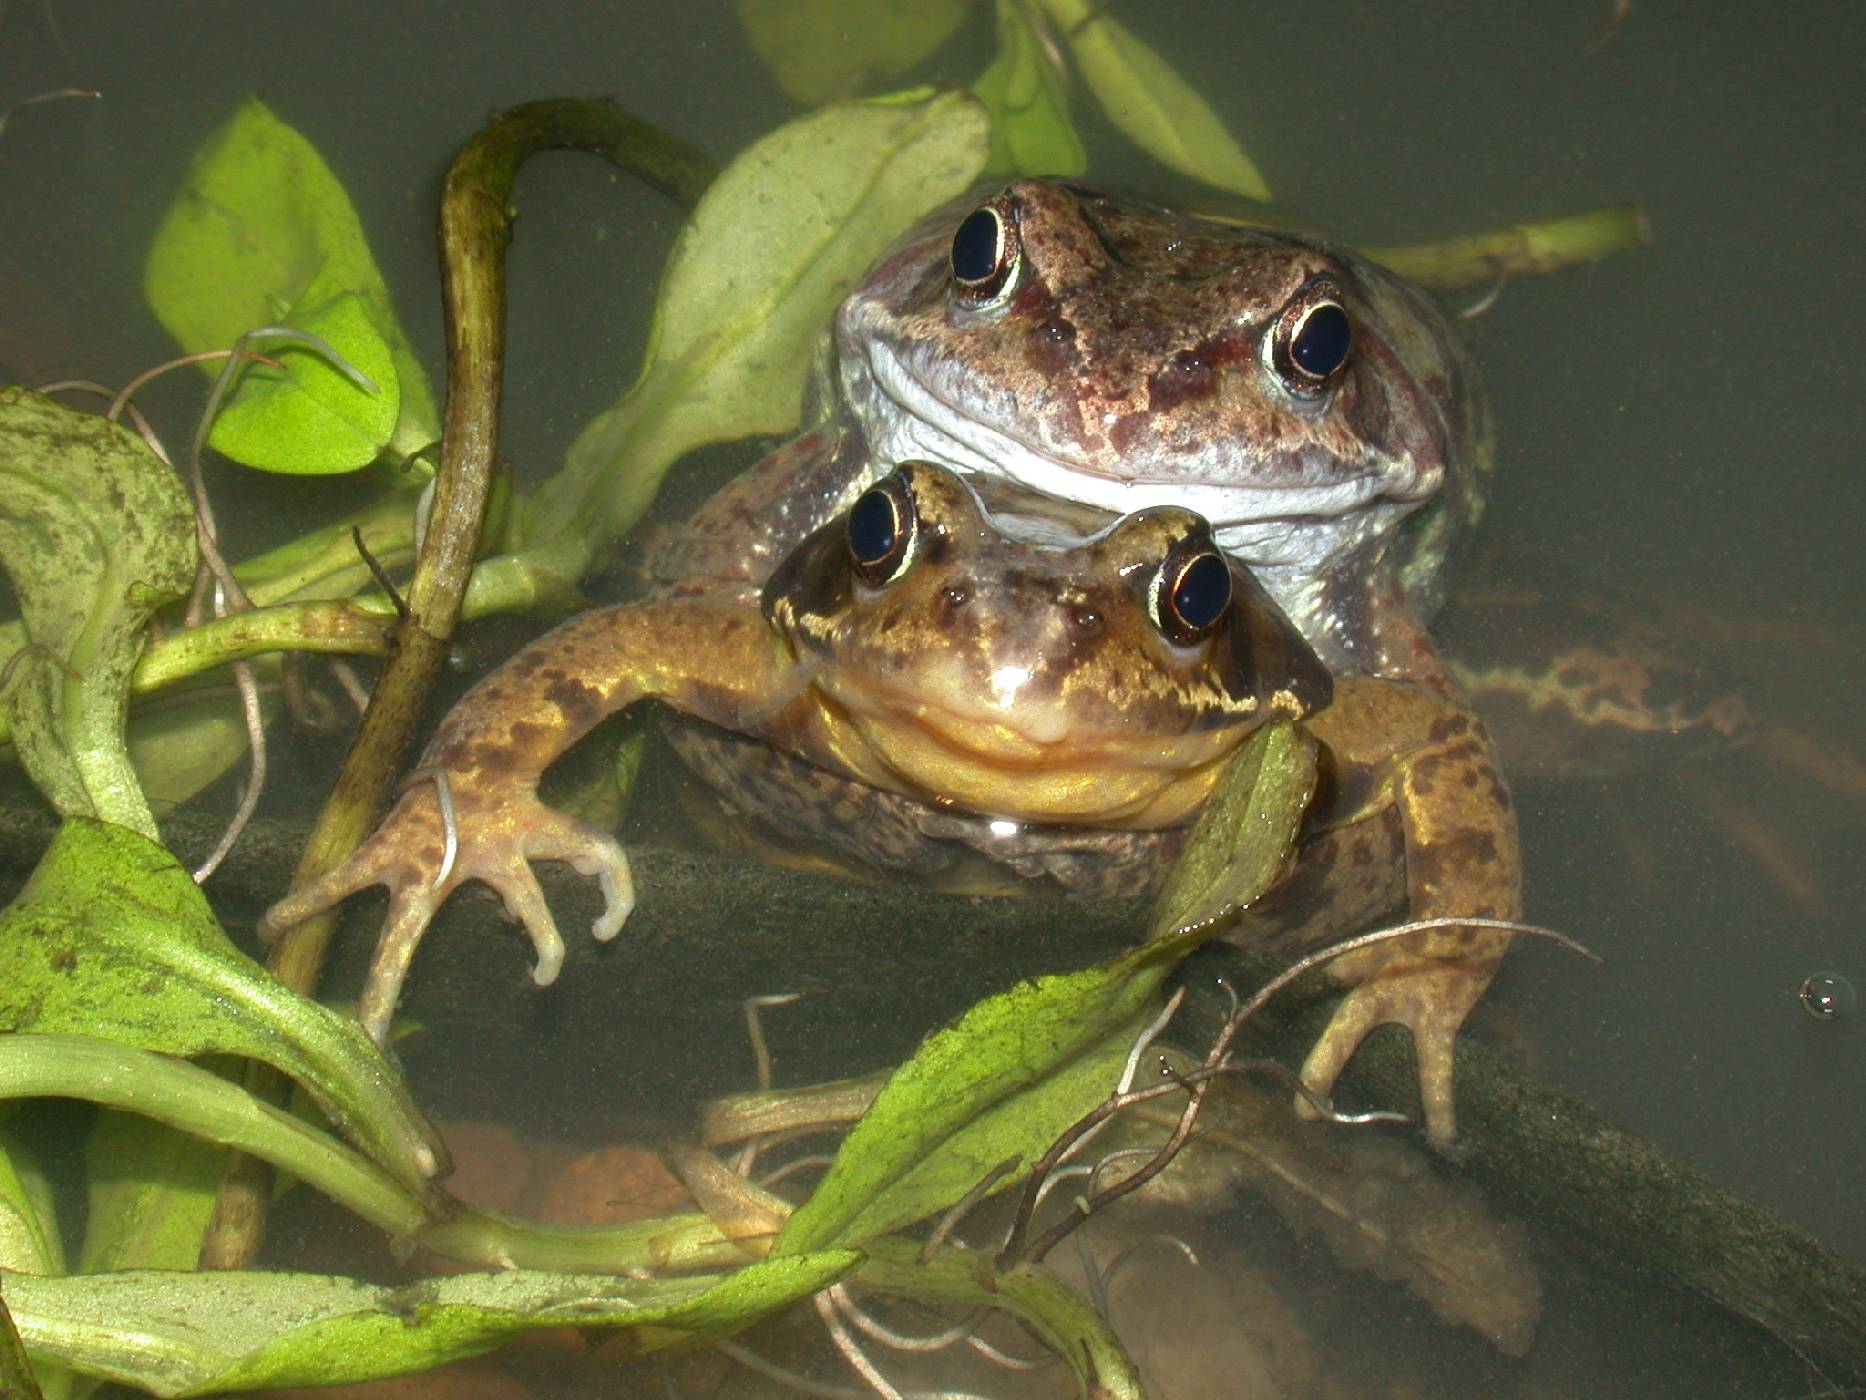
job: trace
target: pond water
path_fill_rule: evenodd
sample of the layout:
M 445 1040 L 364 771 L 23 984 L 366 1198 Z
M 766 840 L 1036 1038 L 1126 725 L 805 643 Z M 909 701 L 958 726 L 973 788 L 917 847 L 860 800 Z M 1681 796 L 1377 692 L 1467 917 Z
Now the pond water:
M 1765 719 L 1763 741 L 1644 772 L 1519 783 L 1531 919 L 1569 932 L 1603 955 L 1599 968 L 1538 945 L 1513 953 L 1478 1023 L 1520 1044 L 1535 1070 L 1866 1266 L 1866 1007 L 1813 1017 L 1798 992 L 1818 972 L 1866 985 L 1865 734 L 1854 693 L 1866 673 L 1866 471 L 1866 376 L 1832 323 L 1856 320 L 1863 286 L 1866 12 L 1847 2 L 1749 8 L 1635 0 L 1615 29 L 1610 0 L 1552 6 L 1189 3 L 1114 8 L 1217 106 L 1293 211 L 1344 240 L 1398 244 L 1635 199 L 1652 220 L 1655 246 L 1584 269 L 1510 282 L 1468 334 L 1493 396 L 1501 460 L 1485 537 L 1499 544 L 1512 582 L 1622 590 L 1703 652 Z M 607 94 L 722 159 L 794 112 L 746 46 L 728 6 L 397 4 L 123 6 L 66 0 L 0 0 L 0 104 L 75 83 L 105 97 L 23 110 L 0 138 L 0 367 L 28 378 L 71 373 L 117 383 L 170 352 L 138 289 L 141 255 L 195 145 L 252 91 L 314 142 L 350 189 L 421 355 L 439 366 L 440 325 L 430 231 L 440 170 L 490 109 L 539 96 Z M 553 156 L 527 169 L 520 187 L 504 453 L 522 478 L 549 472 L 575 430 L 632 377 L 677 210 L 590 160 Z M 1502 1362 L 1459 1337 L 1430 1393 L 1812 1394 L 1823 1381 L 1734 1322 L 1711 1343 L 1672 1317 L 1610 1321 L 1576 1303 L 1524 1362 Z M 1092 120 L 1087 133 L 1095 179 L 1161 198 L 1188 189 Z M 236 552 L 298 527 L 324 487 L 283 484 L 227 524 Z M 961 83 L 989 60 L 990 25 L 977 16 L 919 77 Z M 152 403 L 184 415 L 198 384 L 157 388 Z M 1594 1347 L 1617 1358 L 1611 1383 L 1574 1360 Z M 1414 1341 L 1403 1374 L 1431 1374 L 1433 1343 Z M 1430 1326 L 1402 1305 L 1369 1327 Z M 1689 1350 L 1717 1359 L 1709 1380 L 1677 1362 Z M 1363 1302 L 1373 1287 L 1357 1275 L 1342 1296 Z

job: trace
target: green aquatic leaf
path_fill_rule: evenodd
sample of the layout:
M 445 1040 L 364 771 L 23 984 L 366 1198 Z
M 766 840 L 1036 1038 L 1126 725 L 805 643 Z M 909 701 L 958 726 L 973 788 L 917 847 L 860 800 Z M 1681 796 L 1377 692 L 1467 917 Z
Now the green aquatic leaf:
M 27 644 L 13 653 L 4 696 L 12 737 L 29 774 L 60 813 L 102 817 L 153 837 L 155 824 L 123 744 L 129 679 L 151 614 L 187 591 L 197 557 L 193 513 L 176 475 L 130 432 L 99 416 L 83 413 L 22 388 L 0 388 L 0 559 L 17 593 Z
M 1300 821 L 1312 798 L 1317 778 L 1315 741 L 1290 721 L 1280 720 L 1264 727 L 1231 761 L 1203 807 L 1157 900 L 1149 924 L 1149 936 L 1160 937 L 1175 929 L 1216 917 L 1229 906 L 1249 907 L 1280 877 L 1293 853 Z
M 217 451 L 242 464 L 282 474 L 310 475 L 349 472 L 372 463 L 390 440 L 397 423 L 400 393 L 393 355 L 357 293 L 334 286 L 327 271 L 316 276 L 296 304 L 279 318 L 282 325 L 315 337 L 340 355 L 349 369 L 375 387 L 365 389 L 312 347 L 301 343 L 259 343 L 251 347 L 279 365 L 246 365 L 233 395 L 215 417 L 208 442 Z
M 992 115 L 992 148 L 986 171 L 992 175 L 1077 176 L 1087 169 L 1087 155 L 1070 115 L 1065 76 L 1053 61 L 1020 0 L 997 0 L 998 56 L 971 88 Z
M 412 1101 L 400 1076 L 355 1022 L 291 992 L 229 942 L 199 889 L 163 847 L 121 827 L 77 818 L 66 821 L 17 899 L 0 916 L 0 1031 L 88 1034 L 174 1055 L 228 1054 L 263 1060 L 304 1085 L 346 1136 L 418 1195 L 444 1159 L 444 1149 Z
M 34 1274 L 63 1274 L 66 1266 L 51 1183 L 38 1156 L 19 1134 L 0 1127 L 0 1271 Z M 74 1392 L 75 1376 L 66 1368 L 44 1361 L 31 1369 L 42 1400 L 67 1400 Z M 6 1339 L 0 1337 L 0 1396 L 12 1397 L 5 1353 Z M 24 1356 L 14 1357 L 14 1365 L 25 1366 Z
M 163 327 L 190 353 L 227 348 L 246 331 L 280 322 L 295 307 L 308 313 L 349 295 L 359 312 L 388 350 L 395 372 L 380 378 L 395 426 L 387 439 L 398 457 L 437 437 L 439 420 L 430 386 L 392 309 L 392 304 L 348 195 L 313 146 L 256 98 L 249 98 L 196 154 L 189 176 L 159 228 L 144 266 L 144 292 Z M 245 383 L 234 399 L 237 407 L 263 389 Z M 399 404 L 390 388 L 399 385 Z
M 1154 939 L 1106 963 L 1077 972 L 1033 979 L 978 1003 L 951 1025 L 932 1034 L 888 1082 L 839 1149 L 834 1163 L 810 1198 L 794 1211 L 772 1247 L 776 1254 L 863 1243 L 949 1206 L 1001 1164 L 1012 1164 L 1002 1179 L 1008 1185 L 1061 1134 L 1111 1093 L 1134 1036 L 1157 1009 L 1157 990 L 1185 954 L 1220 931 L 1210 926 Z M 1181 902 L 1202 908 L 1217 878 L 1258 893 L 1273 881 L 1287 857 L 1314 781 L 1311 751 L 1288 723 L 1276 723 L 1253 735 L 1234 762 L 1221 797 L 1245 822 L 1238 855 L 1215 876 L 1198 878 L 1199 898 Z
M 0 1270 L 41 1274 L 65 1272 L 64 1252 L 51 1191 L 38 1155 L 16 1132 L 0 1128 Z
M 877 256 L 914 220 L 965 190 L 977 178 L 989 148 L 988 118 L 971 96 L 957 92 L 837 104 L 789 123 L 745 150 L 709 187 L 674 249 L 660 289 L 653 334 L 642 375 L 621 401 L 592 421 L 571 447 L 565 468 L 539 491 L 523 529 L 527 553 L 572 555 L 561 571 L 574 578 L 592 552 L 640 517 L 672 462 L 695 445 L 795 428 L 814 347 L 837 302 Z
M 426 1206 L 381 1168 L 328 1133 L 259 1098 L 229 1078 L 200 1066 L 97 1036 L 28 1032 L 0 1035 L 0 1100 L 50 1097 L 79 1099 L 178 1130 L 175 1136 L 231 1148 L 291 1171 L 373 1224 L 399 1238 L 411 1235 L 427 1220 Z M 194 1265 L 187 1231 L 139 1212 L 138 1176 L 147 1174 L 155 1188 L 139 1198 L 184 1220 L 196 1204 L 191 1194 L 210 1199 L 218 1177 L 163 1150 L 147 1163 L 131 1160 L 101 1165 L 106 1182 L 122 1182 L 122 1192 L 102 1197 L 103 1206 L 118 1213 L 101 1230 L 87 1232 L 84 1265 L 86 1269 Z M 114 1129 L 92 1146 L 94 1154 L 111 1147 L 138 1149 L 155 1140 Z M 178 1179 L 170 1184 L 163 1174 L 173 1169 Z
M 79 1370 L 170 1398 L 285 1386 L 337 1385 L 408 1374 L 487 1352 L 522 1332 L 564 1326 L 630 1329 L 645 1349 L 700 1343 L 731 1334 L 836 1282 L 860 1261 L 852 1251 L 757 1261 L 724 1278 L 644 1279 L 510 1270 L 453 1276 L 390 1288 L 321 1275 L 248 1272 L 188 1275 L 163 1271 L 7 1280 L 7 1300 L 29 1351 Z
M 1113 124 L 1138 146 L 1174 170 L 1258 202 L 1268 202 L 1272 196 L 1260 172 L 1211 108 L 1156 51 L 1121 25 L 1099 0 L 1037 0 L 1050 15 L 1067 43 L 1085 82 Z
M 76 1268 L 83 1273 L 135 1268 L 196 1268 L 226 1160 L 217 1145 L 135 1113 L 106 1111 L 97 1116 L 86 1142 L 84 1179 L 86 1187 L 85 1230 Z
M 855 96 L 870 80 L 890 80 L 906 72 L 947 41 L 973 0 L 737 0 L 737 16 L 752 48 L 771 71 L 787 96 L 808 105 Z

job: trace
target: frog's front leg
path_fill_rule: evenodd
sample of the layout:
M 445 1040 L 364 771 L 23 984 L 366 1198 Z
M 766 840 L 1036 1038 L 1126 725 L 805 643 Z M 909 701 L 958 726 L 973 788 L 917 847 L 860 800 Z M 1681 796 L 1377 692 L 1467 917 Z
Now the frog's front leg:
M 1408 917 L 1413 920 L 1466 917 L 1516 921 L 1521 915 L 1521 864 L 1514 810 L 1493 746 L 1477 715 L 1452 698 L 1402 682 L 1359 678 L 1338 682 L 1332 705 L 1308 723 L 1335 763 L 1338 804 L 1318 842 L 1338 841 L 1376 853 L 1397 834 Z M 1304 1063 L 1302 1078 L 1309 1091 L 1325 1097 L 1363 1038 L 1379 1025 L 1394 1021 L 1411 1029 L 1427 1131 L 1441 1145 L 1455 1138 L 1453 1063 L 1456 1034 L 1492 978 L 1512 935 L 1496 928 L 1453 923 L 1418 931 L 1342 956 L 1329 965 L 1329 973 L 1353 985 Z M 1354 862 L 1335 860 L 1338 873 Z
M 535 791 L 545 769 L 605 717 L 641 698 L 660 698 L 718 724 L 743 729 L 794 693 L 796 664 L 755 607 L 696 601 L 617 606 L 578 615 L 529 645 L 469 691 L 447 715 L 393 809 L 369 838 L 341 864 L 279 901 L 263 917 L 262 932 L 269 938 L 373 883 L 389 887 L 390 904 L 361 998 L 359 1015 L 370 1036 L 383 1044 L 406 972 L 431 918 L 455 887 L 475 878 L 493 887 L 526 929 L 538 954 L 533 979 L 543 985 L 555 979 L 564 957 L 563 942 L 529 863 L 558 859 L 601 881 L 606 907 L 592 929 L 599 940 L 615 936 L 633 907 L 632 884 L 625 853 L 607 832 L 542 805 Z

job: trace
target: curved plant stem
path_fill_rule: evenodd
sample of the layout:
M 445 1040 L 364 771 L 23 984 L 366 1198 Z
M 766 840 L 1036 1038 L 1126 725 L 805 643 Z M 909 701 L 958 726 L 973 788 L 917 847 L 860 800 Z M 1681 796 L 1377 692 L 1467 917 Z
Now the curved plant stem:
M 222 1077 L 188 1062 L 87 1035 L 23 1033 L 0 1037 L 0 1100 L 65 1096 L 141 1114 L 210 1141 L 262 1155 L 289 1170 L 352 1211 L 398 1237 L 414 1232 L 425 1220 L 424 1206 L 382 1169 L 340 1141 L 283 1110 L 258 1100 Z
M 1635 204 L 1620 204 L 1418 245 L 1361 248 L 1366 256 L 1422 286 L 1443 290 L 1492 284 L 1501 276 L 1538 275 L 1652 244 L 1653 234 L 1644 212 Z
M 403 766 L 461 610 L 479 541 L 495 458 L 505 332 L 504 254 L 511 235 L 510 196 L 518 170 L 531 155 L 547 149 L 579 149 L 603 156 L 678 199 L 696 200 L 713 173 L 702 157 L 606 100 L 563 100 L 530 103 L 498 115 L 460 150 L 444 181 L 439 226 L 449 381 L 430 525 L 418 551 L 405 616 L 399 620 L 366 712 L 298 866 L 294 883 L 303 883 L 340 862 L 365 837 Z M 224 1181 L 201 1257 L 205 1267 L 242 1267 L 254 1257 L 262 1235 L 267 1188 L 263 1169 L 236 1162 Z M 273 949 L 269 965 L 287 986 L 304 993 L 313 992 L 335 922 L 326 914 L 289 930 Z M 258 1093 L 268 1075 L 254 1070 L 248 1084 Z

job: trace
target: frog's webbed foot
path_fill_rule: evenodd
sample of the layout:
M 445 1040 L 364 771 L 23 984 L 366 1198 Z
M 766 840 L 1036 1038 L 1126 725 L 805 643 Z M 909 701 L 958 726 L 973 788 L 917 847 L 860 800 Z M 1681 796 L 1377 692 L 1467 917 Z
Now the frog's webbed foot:
M 499 893 L 510 913 L 522 923 L 538 955 L 532 976 L 540 986 L 555 980 L 564 959 L 564 944 L 529 862 L 559 859 L 600 882 L 606 906 L 592 928 L 597 939 L 612 939 L 631 912 L 635 900 L 627 859 L 617 841 L 598 828 L 546 807 L 530 794 L 503 794 L 495 807 L 454 803 L 451 860 L 447 827 L 431 781 L 410 789 L 374 834 L 344 862 L 272 906 L 260 925 L 267 939 L 374 883 L 388 886 L 391 900 L 360 999 L 359 1018 L 371 1038 L 384 1045 L 405 976 L 432 917 L 454 888 L 469 880 L 481 880 Z
M 1300 1075 L 1304 1087 L 1318 1098 L 1326 1102 L 1340 1074 L 1368 1033 L 1389 1022 L 1407 1027 L 1413 1038 L 1420 1093 L 1428 1137 L 1441 1148 L 1455 1140 L 1454 1051 L 1458 1031 L 1492 978 L 1501 947 L 1493 954 L 1450 958 L 1402 954 L 1374 970 L 1348 992 L 1307 1057 Z M 1299 1116 L 1312 1118 L 1321 1116 L 1306 1096 L 1298 1095 L 1295 1106 Z

